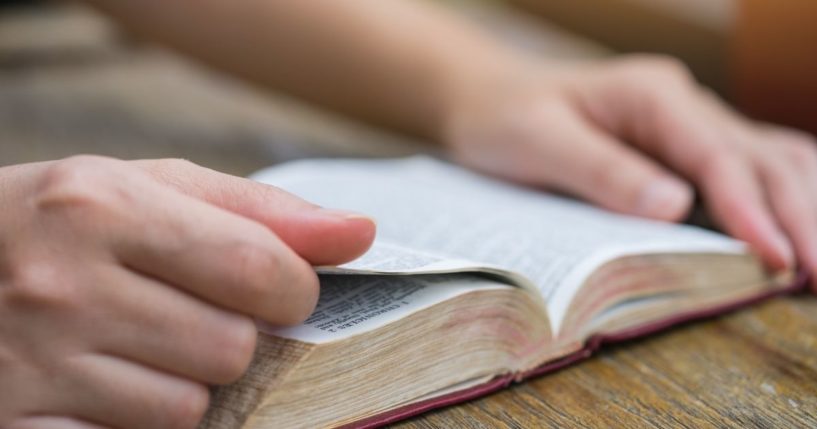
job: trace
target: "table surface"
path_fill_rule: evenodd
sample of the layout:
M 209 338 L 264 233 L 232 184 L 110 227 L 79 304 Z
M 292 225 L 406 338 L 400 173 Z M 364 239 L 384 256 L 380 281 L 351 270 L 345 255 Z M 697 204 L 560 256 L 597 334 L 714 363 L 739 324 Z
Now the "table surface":
M 269 164 L 307 156 L 394 156 L 434 150 L 428 145 L 379 131 L 308 107 L 274 93 L 264 93 L 206 71 L 166 53 L 139 45 L 87 11 L 72 6 L 18 11 L 0 11 L 0 165 L 57 158 L 77 153 L 95 153 L 128 158 L 184 157 L 216 169 L 242 175 Z M 641 340 L 611 347 L 579 365 L 513 387 L 488 397 L 426 414 L 395 426 L 403 428 L 469 427 L 817 427 L 817 300 L 809 296 L 781 298 L 729 315 L 687 325 Z M 546 28 L 525 41 L 551 55 L 595 57 L 606 53 L 599 47 Z M 496 14 L 503 26 L 529 25 L 527 18 Z M 471 15 L 484 20 L 490 13 L 479 12 Z

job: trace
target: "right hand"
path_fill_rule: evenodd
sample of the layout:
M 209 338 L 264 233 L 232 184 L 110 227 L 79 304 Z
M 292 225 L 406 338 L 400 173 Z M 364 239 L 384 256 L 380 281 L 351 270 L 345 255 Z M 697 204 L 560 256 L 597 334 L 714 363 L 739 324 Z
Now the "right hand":
M 539 188 L 567 193 L 614 211 L 666 221 L 683 220 L 691 208 L 696 190 L 713 221 L 727 233 L 749 244 L 772 271 L 793 268 L 797 264 L 811 274 L 813 291 L 817 292 L 817 148 L 814 136 L 745 118 L 697 84 L 684 66 L 671 58 L 636 56 L 590 64 L 548 63 L 516 57 L 500 58 L 492 62 L 497 67 L 469 67 L 453 81 L 448 113 L 439 133 L 461 163 L 489 174 Z
M 182 161 L 126 161 L 86 156 L 57 161 L 0 168 L 0 384 L 0 428 L 193 428 L 208 407 L 208 385 L 227 383 L 240 377 L 252 358 L 257 335 L 253 317 L 275 324 L 297 324 L 311 313 L 318 297 L 318 281 L 311 265 L 338 264 L 362 255 L 373 239 L 375 227 L 371 219 L 348 212 L 324 210 L 273 187 L 219 173 Z

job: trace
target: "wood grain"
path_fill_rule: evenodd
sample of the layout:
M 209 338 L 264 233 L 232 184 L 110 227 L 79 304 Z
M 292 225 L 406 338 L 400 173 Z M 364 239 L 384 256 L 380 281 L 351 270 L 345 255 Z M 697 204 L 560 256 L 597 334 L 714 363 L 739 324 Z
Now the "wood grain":
M 121 38 L 93 24 L 86 29 L 96 35 L 59 36 L 68 47 L 49 41 L 0 44 L 0 59 L 15 51 L 17 60 L 0 60 L 0 164 L 51 159 L 78 153 L 98 153 L 129 158 L 182 156 L 229 173 L 242 174 L 274 162 L 310 155 L 386 156 L 426 151 L 429 147 L 329 115 L 273 94 L 262 95 L 238 83 L 210 73 L 153 49 L 120 46 Z M 810 297 L 791 297 L 776 300 L 735 314 L 685 326 L 651 338 L 612 347 L 580 365 L 525 383 L 483 399 L 433 412 L 395 426 L 400 428 L 661 427 L 817 427 L 817 300 Z M 88 12 L 71 7 L 36 11 L 33 25 L 43 25 L 35 16 L 76 32 L 87 27 L 63 22 L 72 19 L 88 20 Z M 577 57 L 587 52 L 584 44 L 570 45 L 569 38 L 556 43 L 562 49 L 574 45 Z M 19 23 L 19 16 L 0 12 L 0 31 L 10 22 Z M 46 37 L 48 32 L 27 32 Z
M 461 427 L 473 428 L 492 427 L 524 428 L 533 427 L 736 427 L 744 428 L 815 427 L 817 422 L 817 300 L 810 297 L 790 297 L 778 299 L 734 314 L 708 321 L 690 324 L 659 335 L 609 348 L 590 360 L 554 374 L 530 381 L 484 399 L 428 414 L 395 426 L 400 428 Z

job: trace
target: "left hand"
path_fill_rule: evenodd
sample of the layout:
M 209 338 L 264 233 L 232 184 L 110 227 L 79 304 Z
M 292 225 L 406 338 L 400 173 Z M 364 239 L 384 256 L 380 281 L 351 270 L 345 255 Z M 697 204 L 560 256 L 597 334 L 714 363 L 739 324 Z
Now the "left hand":
M 728 233 L 750 244 L 771 269 L 778 270 L 800 263 L 817 279 L 817 147 L 813 138 L 805 133 L 745 119 L 697 84 L 680 62 L 662 57 L 637 56 L 590 65 L 548 65 L 498 60 L 501 66 L 460 79 L 441 130 L 441 138 L 461 163 L 492 175 L 533 186 L 570 193 L 611 210 L 668 221 L 680 221 L 690 210 L 696 188 L 714 220 Z

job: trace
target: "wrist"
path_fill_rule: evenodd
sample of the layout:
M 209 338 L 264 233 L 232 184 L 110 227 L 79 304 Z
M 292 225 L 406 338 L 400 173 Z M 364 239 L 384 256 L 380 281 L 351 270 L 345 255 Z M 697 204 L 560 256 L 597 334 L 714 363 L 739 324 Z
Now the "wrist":
M 487 119 L 486 115 L 508 113 L 520 107 L 531 91 L 548 84 L 549 67 L 536 58 L 504 47 L 495 47 L 466 57 L 467 60 L 453 61 L 445 71 L 442 88 L 439 92 L 439 103 L 438 116 L 430 133 L 436 141 L 449 148 L 460 143 L 457 130 L 464 126 L 486 119 L 496 122 L 504 119 L 494 116 Z

